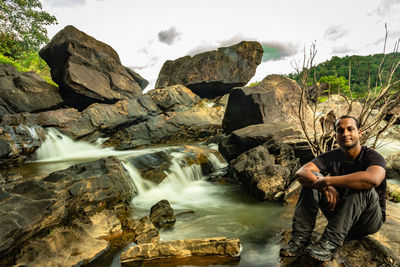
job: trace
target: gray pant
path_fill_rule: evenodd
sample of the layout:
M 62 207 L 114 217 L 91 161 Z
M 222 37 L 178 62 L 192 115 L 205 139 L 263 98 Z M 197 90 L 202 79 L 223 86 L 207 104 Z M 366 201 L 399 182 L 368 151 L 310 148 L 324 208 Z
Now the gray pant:
M 382 213 L 377 192 L 373 189 L 365 190 L 357 190 L 345 189 L 336 206 L 334 212 L 328 209 L 326 200 L 322 193 L 315 189 L 303 186 L 297 203 L 293 220 L 292 231 L 292 236 L 301 236 L 309 239 L 315 226 L 319 208 L 323 213 L 328 221 L 327 225 L 321 239 L 326 239 L 338 246 L 342 246 L 345 238 L 355 238 L 375 233 L 380 229 L 383 223 Z

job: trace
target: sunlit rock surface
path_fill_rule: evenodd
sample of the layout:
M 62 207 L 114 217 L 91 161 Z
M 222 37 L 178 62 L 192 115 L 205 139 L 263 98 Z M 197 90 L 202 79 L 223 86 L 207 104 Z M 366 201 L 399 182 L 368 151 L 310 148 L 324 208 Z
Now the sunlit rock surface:
M 131 70 L 129 71 L 122 65 L 118 55 L 115 50 L 105 43 L 101 42 L 70 25 L 58 32 L 46 46 L 40 50 L 39 54 L 47 63 L 50 67 L 53 80 L 59 85 L 61 95 L 68 106 L 82 110 L 91 104 L 96 102 L 105 103 L 114 103 L 120 100 L 124 100 L 135 98 L 142 94 L 142 89 L 136 81 L 138 78 L 131 75 Z
M 139 245 L 141 244 L 154 243 L 159 242 L 160 240 L 160 235 L 159 230 L 153 223 L 150 219 L 149 216 L 145 216 L 147 217 L 139 218 L 141 219 L 129 217 L 124 220 L 123 223 L 124 228 L 130 231 L 132 231 L 133 236 L 131 239 L 131 241 Z
M 144 244 L 132 247 L 125 252 L 122 253 L 121 258 L 121 262 L 128 262 L 153 259 L 175 257 L 201 256 L 216 255 L 222 256 L 237 257 L 240 255 L 241 248 L 240 239 L 231 239 L 224 237 L 217 237 L 215 238 L 196 239 L 186 240 L 179 240 L 160 242 L 156 243 Z
M 189 88 L 201 97 L 213 98 L 217 96 L 221 96 L 230 92 L 235 87 L 246 85 L 254 75 L 257 67 L 261 62 L 263 51 L 261 44 L 257 42 L 249 42 L 243 41 L 235 45 L 228 47 L 222 47 L 215 51 L 211 51 L 198 54 L 192 57 L 188 56 L 179 58 L 173 61 L 169 60 L 165 62 L 160 72 L 156 83 L 155 88 L 162 88 L 177 84 L 181 84 Z
M 35 72 L 19 72 L 11 65 L 0 64 L 0 120 L 2 115 L 24 112 L 37 112 L 59 108 L 65 105 L 57 87 L 48 83 L 40 77 Z
M 115 214 L 110 211 L 106 210 L 88 218 L 86 222 L 76 220 L 67 227 L 58 226 L 50 230 L 51 233 L 42 238 L 35 238 L 30 240 L 23 248 L 17 258 L 17 262 L 16 266 L 77 266 L 84 263 L 88 263 L 109 248 L 109 244 L 108 240 L 116 237 L 122 235 L 121 225 Z

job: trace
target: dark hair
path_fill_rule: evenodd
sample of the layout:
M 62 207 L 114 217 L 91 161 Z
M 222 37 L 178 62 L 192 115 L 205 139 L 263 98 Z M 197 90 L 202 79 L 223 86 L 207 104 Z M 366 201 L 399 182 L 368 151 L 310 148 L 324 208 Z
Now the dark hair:
M 334 125 L 334 129 L 336 132 L 336 127 L 338 123 L 341 119 L 345 119 L 348 118 L 353 119 L 356 123 L 357 130 L 361 129 L 360 128 L 359 121 L 354 117 L 350 115 L 344 115 L 340 117 L 335 121 Z

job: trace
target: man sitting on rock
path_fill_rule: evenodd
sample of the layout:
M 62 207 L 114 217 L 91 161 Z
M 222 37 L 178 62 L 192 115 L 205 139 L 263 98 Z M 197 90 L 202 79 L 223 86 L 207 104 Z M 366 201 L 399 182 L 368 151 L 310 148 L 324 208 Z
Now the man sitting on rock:
M 286 257 L 300 256 L 304 253 L 319 261 L 330 261 L 345 240 L 351 239 L 375 233 L 380 229 L 386 218 L 385 209 L 386 178 L 385 161 L 381 155 L 375 151 L 360 145 L 359 139 L 362 133 L 359 127 L 359 122 L 354 117 L 346 115 L 339 118 L 334 125 L 336 140 L 340 147 L 322 154 L 300 168 L 295 175 L 302 187 L 293 218 L 292 231 L 292 236 L 288 244 L 281 248 L 280 255 Z M 316 218 L 320 208 L 328 221 L 327 225 L 319 241 L 311 245 L 311 236 L 316 222 Z

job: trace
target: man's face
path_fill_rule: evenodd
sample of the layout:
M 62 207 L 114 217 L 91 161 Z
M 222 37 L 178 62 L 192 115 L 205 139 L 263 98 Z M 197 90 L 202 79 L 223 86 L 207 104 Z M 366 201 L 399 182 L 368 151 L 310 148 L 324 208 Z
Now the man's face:
M 339 121 L 338 122 L 336 126 L 336 139 L 341 148 L 348 149 L 349 149 L 359 144 L 359 139 L 361 135 L 361 131 L 357 129 L 357 126 L 355 121 L 351 118 L 344 118 Z

